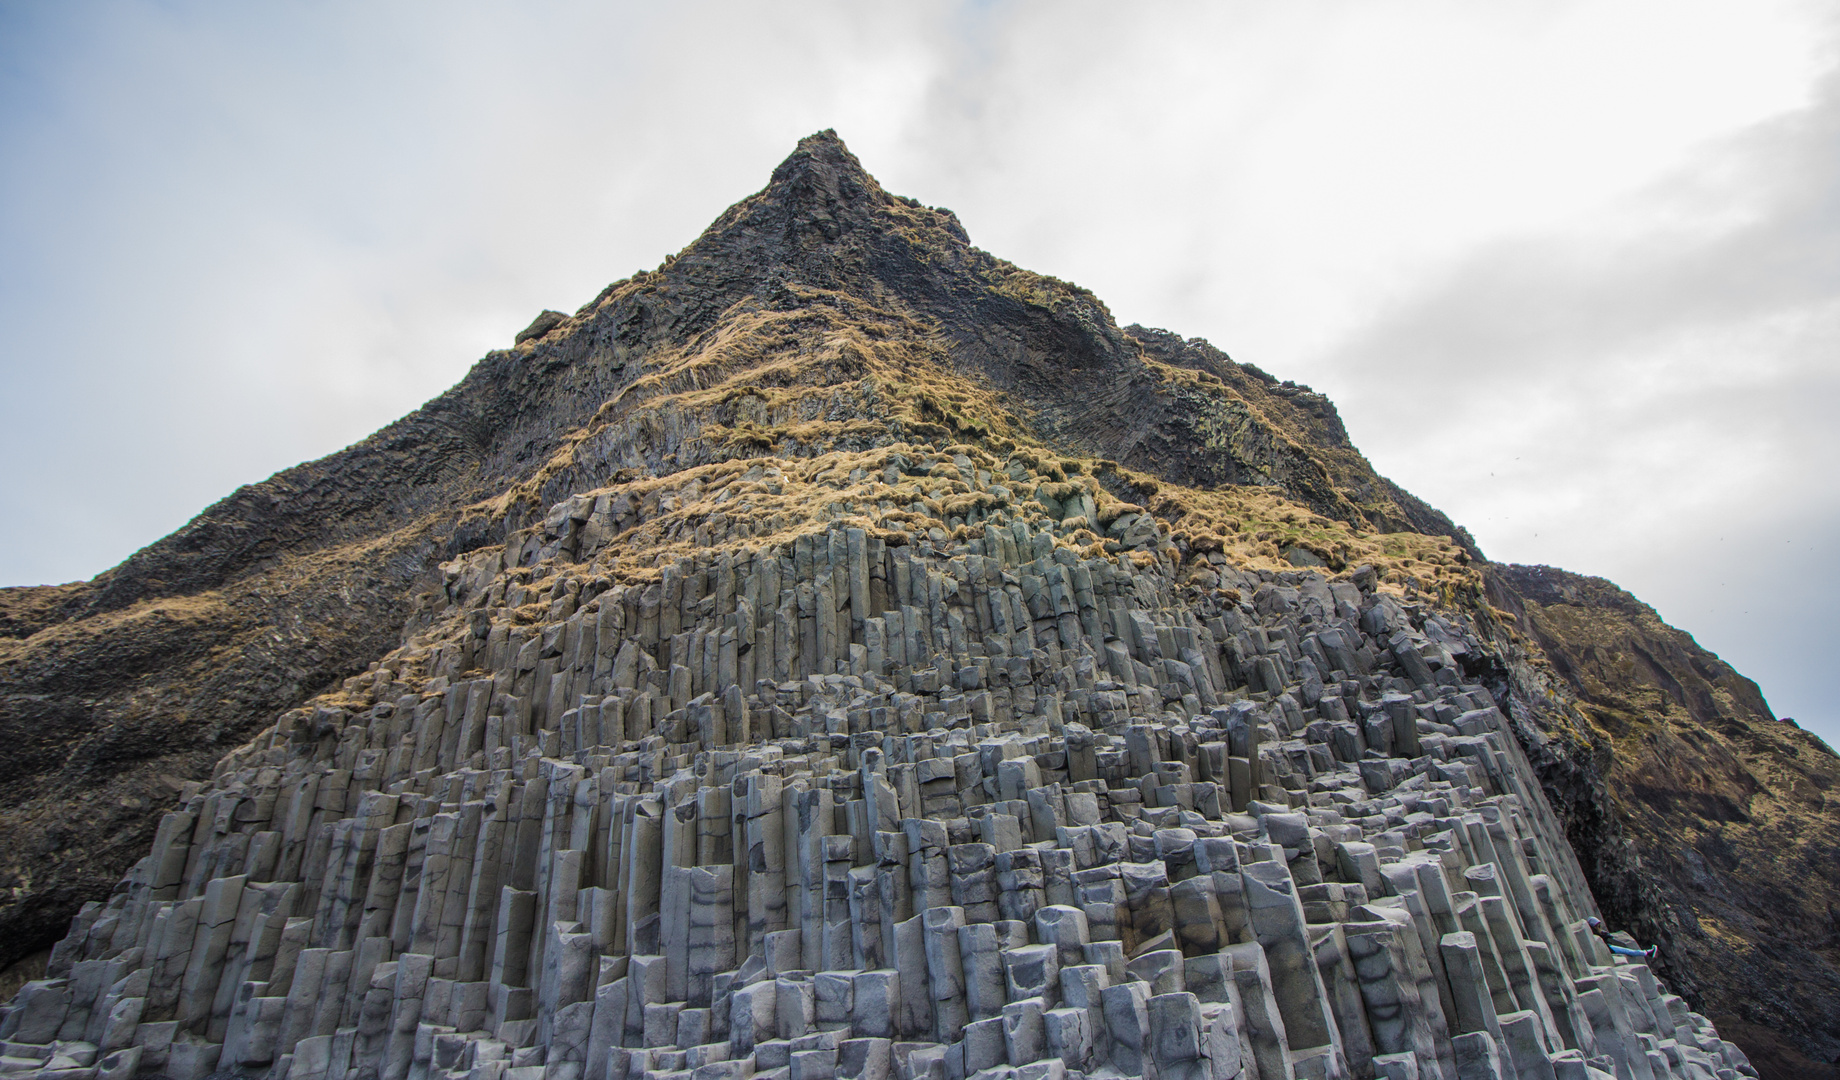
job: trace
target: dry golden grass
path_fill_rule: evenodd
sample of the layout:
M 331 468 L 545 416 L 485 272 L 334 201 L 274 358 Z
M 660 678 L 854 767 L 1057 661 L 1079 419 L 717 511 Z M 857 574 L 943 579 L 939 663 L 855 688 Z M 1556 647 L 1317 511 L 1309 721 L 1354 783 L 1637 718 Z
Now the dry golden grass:
M 783 545 L 801 535 L 840 526 L 863 528 L 889 542 L 956 541 L 981 534 L 985 519 L 1061 525 L 1057 542 L 1086 556 L 1121 553 L 1121 544 L 1102 534 L 1123 516 L 1148 512 L 1162 524 L 1166 538 L 1152 550 L 1128 553 L 1140 567 L 1154 562 L 1158 553 L 1174 564 L 1206 569 L 1218 561 L 1248 569 L 1295 570 L 1283 553 L 1299 547 L 1316 553 L 1335 574 L 1365 563 L 1379 570 L 1384 588 L 1452 603 L 1479 595 L 1479 577 L 1451 540 L 1409 533 L 1373 534 L 1320 515 L 1268 488 L 1248 487 L 1202 490 L 1161 482 L 1107 462 L 1065 458 L 1038 445 L 1020 445 L 1005 453 L 985 444 L 895 442 L 855 451 L 833 450 L 812 458 L 749 454 L 656 476 L 643 476 L 583 492 L 581 500 L 622 500 L 631 514 L 591 552 L 580 552 L 584 570 L 628 582 L 652 580 L 661 566 L 716 546 L 753 551 Z M 1060 520 L 1049 514 L 1043 497 L 1060 507 L 1083 495 L 1094 503 L 1093 519 Z M 741 455 L 750 449 L 733 426 L 704 429 Z M 1146 505 L 1123 501 L 1107 489 L 1113 487 L 1149 493 Z M 474 510 L 501 514 L 508 508 L 501 499 Z
M 1287 553 L 1309 551 L 1333 574 L 1372 564 L 1388 590 L 1445 603 L 1480 603 L 1479 575 L 1448 538 L 1372 531 L 1318 514 L 1272 487 L 1234 486 L 1206 490 L 1173 484 L 1102 459 L 1069 456 L 1038 439 L 1003 394 L 954 370 L 942 330 L 911 312 L 849 293 L 792 285 L 790 310 L 743 298 L 691 340 L 650 349 L 641 374 L 607 402 L 526 481 L 466 514 L 515 523 L 542 522 L 551 512 L 541 493 L 560 489 L 627 509 L 605 516 L 569 571 L 636 583 L 657 576 L 659 566 L 715 546 L 757 551 L 839 525 L 863 528 L 891 543 L 960 541 L 979 534 L 987 520 L 1055 524 L 1059 543 L 1089 556 L 1110 554 L 1144 566 L 1158 563 L 1204 586 L 1217 566 L 1290 571 Z M 1076 286 L 940 242 L 942 218 L 935 211 L 897 200 L 901 234 L 931 258 L 968 258 L 986 285 L 1011 300 L 1058 311 L 1084 303 L 1098 319 L 1110 318 L 1096 299 Z M 1306 433 L 1279 422 L 1288 409 L 1260 385 L 1244 394 L 1215 375 L 1145 359 L 1156 378 L 1220 405 L 1242 426 L 1302 454 Z M 1120 518 L 1148 512 L 1163 526 L 1155 542 L 1128 552 L 1111 531 Z M 600 303 L 614 303 L 655 283 L 639 278 L 610 288 Z M 608 461 L 646 461 L 640 468 L 607 469 Z M 1091 519 L 1076 515 L 1090 501 Z

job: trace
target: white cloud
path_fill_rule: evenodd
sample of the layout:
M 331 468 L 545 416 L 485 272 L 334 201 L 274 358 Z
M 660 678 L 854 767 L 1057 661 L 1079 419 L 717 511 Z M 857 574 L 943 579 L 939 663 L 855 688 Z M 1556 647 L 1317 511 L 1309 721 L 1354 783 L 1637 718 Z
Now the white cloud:
M 1339 397 L 1366 405 L 1349 419 L 1354 437 L 1384 471 L 1469 526 L 1492 558 L 1550 563 L 1615 579 L 1757 680 L 1780 713 L 1796 715 L 1834 742 L 1840 726 L 1822 677 L 1837 636 L 1824 614 L 1840 596 L 1823 563 L 1840 517 L 1840 489 L 1831 472 L 1840 455 L 1840 430 L 1830 420 L 1840 387 L 1840 156 L 1832 151 L 1840 121 L 1840 80 L 1830 78 L 1807 106 L 1707 144 L 1647 186 L 1554 228 L 1506 237 L 1470 249 L 1439 274 L 1428 275 L 1319 360 Z M 1440 420 L 1427 426 L 1378 422 L 1434 395 Z

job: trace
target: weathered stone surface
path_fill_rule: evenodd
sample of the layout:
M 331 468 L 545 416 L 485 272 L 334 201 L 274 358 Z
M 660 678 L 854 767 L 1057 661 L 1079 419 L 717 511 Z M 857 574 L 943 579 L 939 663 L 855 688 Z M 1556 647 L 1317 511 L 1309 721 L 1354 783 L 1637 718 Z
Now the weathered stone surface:
M 816 137 L 683 259 L 529 335 L 503 365 L 570 365 L 611 402 L 540 472 L 470 508 L 436 586 L 367 672 L 273 721 L 187 788 L 113 891 L 78 910 L 48 967 L 0 1016 L 9 1071 L 160 1071 L 176 1079 L 228 1068 L 286 1078 L 476 1075 L 515 1080 L 614 1080 L 651 1075 L 946 1078 L 1002 1069 L 1035 1078 L 1103 1072 L 1171 1078 L 1545 1075 L 1602 1053 L 1635 1078 L 1749 1068 L 1743 1056 L 1646 969 L 1603 954 L 1579 928 L 1598 907 L 1500 701 L 1516 692 L 1474 681 L 1497 642 L 1472 615 L 1420 599 L 1430 585 L 1473 588 L 1476 576 L 1436 538 L 1405 538 L 1419 574 L 1363 530 L 1432 521 L 1418 504 L 1357 504 L 1256 427 L 1234 427 L 1255 445 L 1151 460 L 1104 428 L 1081 433 L 1007 413 L 989 384 L 1035 411 L 1089 396 L 1165 425 L 1224 422 L 1255 398 L 1308 428 L 1289 393 L 1177 342 L 1123 335 L 1077 290 L 1009 268 L 967 247 L 952 217 L 884 195 L 831 136 Z M 902 309 L 809 321 L 792 290 L 739 293 L 698 267 L 802 267 L 819 252 L 848 255 L 797 289 L 837 288 L 891 271 L 972 275 L 990 304 L 1042 308 L 1015 350 L 988 342 L 909 289 Z M 1316 564 L 1261 555 L 1259 528 L 1305 504 L 1334 542 Z M 739 303 L 759 325 L 704 337 L 717 315 L 666 314 L 658 290 Z M 971 269 L 923 271 L 914 242 Z M 779 362 L 800 390 L 751 380 Z M 1152 381 L 1123 399 L 1111 389 L 1125 375 Z M 1064 458 L 1115 449 L 1126 464 Z M 925 351 L 950 342 L 955 374 Z M 1250 479 L 1275 491 L 1205 489 Z M 920 350 L 905 319 L 933 325 Z
M 1574 736 L 1530 754 L 1541 782 L 1571 824 L 1587 879 L 1612 925 L 1623 925 L 1660 950 L 1659 970 L 1766 1067 L 1781 1075 L 1818 1075 L 1840 1052 L 1840 969 L 1830 951 L 1775 935 L 1766 949 L 1741 936 L 1702 932 L 1702 926 L 1817 926 L 1832 937 L 1832 912 L 1840 903 L 1840 833 L 1832 805 L 1793 794 L 1832 787 L 1840 760 L 1817 736 L 1776 718 L 1757 685 L 1609 581 L 1545 566 L 1490 564 L 1485 571 L 1490 596 L 1553 663 L 1561 691 L 1588 707 L 1572 713 Z M 1610 813 L 1595 793 L 1606 790 L 1653 792 Z M 1606 762 L 1602 774 L 1583 763 Z M 1601 752 L 1614 740 L 1618 753 Z

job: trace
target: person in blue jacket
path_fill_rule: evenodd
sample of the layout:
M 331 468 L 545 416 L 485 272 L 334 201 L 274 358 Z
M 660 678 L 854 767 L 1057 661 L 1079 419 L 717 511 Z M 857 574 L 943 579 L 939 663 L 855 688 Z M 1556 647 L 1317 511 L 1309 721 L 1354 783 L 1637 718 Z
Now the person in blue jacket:
M 1587 917 L 1587 924 L 1593 933 L 1605 942 L 1607 947 L 1613 954 L 1631 957 L 1639 957 L 1650 960 L 1654 959 L 1658 952 L 1658 947 L 1651 947 L 1647 949 L 1632 949 L 1613 943 L 1610 933 L 1598 917 Z

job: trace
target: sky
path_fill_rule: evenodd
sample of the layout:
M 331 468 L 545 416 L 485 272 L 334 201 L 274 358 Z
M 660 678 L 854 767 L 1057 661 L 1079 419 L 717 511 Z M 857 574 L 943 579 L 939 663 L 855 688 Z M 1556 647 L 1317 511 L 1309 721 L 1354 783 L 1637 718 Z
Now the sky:
M 1772 707 L 1840 746 L 1832 680 L 1840 586 L 1840 24 L 1830 4 L 1743 2 L 1041 3 L 682 3 L 0 2 L 0 586 L 88 579 L 238 487 L 354 442 L 438 394 L 547 307 L 569 311 L 689 243 L 728 205 L 759 189 L 801 135 L 833 126 L 887 189 L 955 210 L 980 248 L 1095 291 L 1117 318 L 1206 338 L 1236 358 L 1327 393 L 1375 467 L 1470 529 L 1488 557 L 1610 577 L 1759 683 Z

